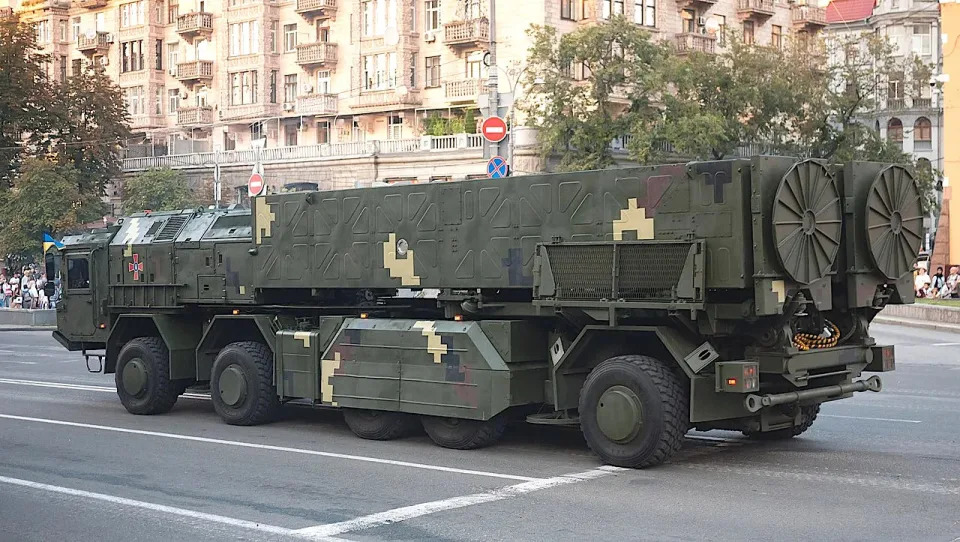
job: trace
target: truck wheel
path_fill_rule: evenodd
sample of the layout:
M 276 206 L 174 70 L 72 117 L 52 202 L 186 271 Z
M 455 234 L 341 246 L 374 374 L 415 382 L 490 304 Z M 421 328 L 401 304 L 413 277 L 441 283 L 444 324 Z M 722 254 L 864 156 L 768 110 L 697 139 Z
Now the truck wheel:
M 790 439 L 803 433 L 811 427 L 816 419 L 820 410 L 820 404 L 810 406 L 804 406 L 800 408 L 800 423 L 792 427 L 788 428 L 765 432 L 753 431 L 743 431 L 744 435 L 753 439 L 770 441 Z
M 115 374 L 115 381 L 119 398 L 126 409 L 131 413 L 141 415 L 161 414 L 170 411 L 176 402 L 179 394 L 176 384 L 169 379 L 169 354 L 163 340 L 158 337 L 140 337 L 131 340 L 119 352 Z
M 271 421 L 279 411 L 280 404 L 273 381 L 273 356 L 268 347 L 262 343 L 251 341 L 243 341 L 229 344 L 220 351 L 213 364 L 210 383 L 211 397 L 215 410 L 227 424 L 248 426 L 262 424 Z
M 391 440 L 409 434 L 416 425 L 416 418 L 406 413 L 348 408 L 343 410 L 344 420 L 353 433 L 361 438 L 373 440 Z
M 588 376 L 582 389 L 579 404 L 580 424 L 587 444 L 606 463 L 617 466 L 632 468 L 648 467 L 665 462 L 680 448 L 683 436 L 689 428 L 689 409 L 688 394 L 680 378 L 657 359 L 639 355 L 626 355 L 611 358 L 599 364 Z
M 437 445 L 447 448 L 463 450 L 482 448 L 491 445 L 501 438 L 506 428 L 506 420 L 504 416 L 500 415 L 486 421 L 440 417 L 424 416 L 420 419 L 427 434 Z

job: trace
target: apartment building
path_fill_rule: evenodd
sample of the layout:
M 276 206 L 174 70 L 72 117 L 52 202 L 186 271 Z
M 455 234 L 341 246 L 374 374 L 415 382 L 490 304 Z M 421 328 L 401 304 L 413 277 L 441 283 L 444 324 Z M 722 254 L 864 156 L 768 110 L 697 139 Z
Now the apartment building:
M 266 176 L 269 187 L 347 178 L 366 183 L 378 181 L 453 179 L 484 175 L 483 143 L 472 126 L 463 126 L 461 134 L 427 132 L 432 116 L 462 116 L 481 105 L 490 70 L 485 59 L 493 29 L 497 40 L 498 90 L 505 95 L 523 93 L 519 81 L 530 42 L 525 31 L 533 24 L 553 25 L 565 33 L 621 14 L 672 44 L 680 55 L 692 50 L 715 52 L 721 50 L 730 31 L 740 32 L 748 43 L 782 47 L 791 35 L 806 40 L 827 23 L 823 8 L 778 0 L 543 0 L 516 2 L 501 0 L 63 0 L 0 0 L 36 27 L 38 40 L 54 59 L 53 76 L 59 79 L 91 62 L 101 64 L 123 90 L 134 130 L 142 135 L 123 164 L 128 173 L 155 166 L 181 167 L 198 178 L 210 177 L 214 160 L 225 164 L 227 183 L 242 188 L 252 160 L 251 141 L 266 140 Z M 517 171 L 536 171 L 544 165 L 528 139 L 521 141 L 518 119 Z
M 944 165 L 941 138 L 943 119 L 939 77 L 942 69 L 939 11 L 938 2 L 919 0 L 834 0 L 827 8 L 828 25 L 825 36 L 857 36 L 865 32 L 872 32 L 887 38 L 898 61 L 906 64 L 914 58 L 929 66 L 932 72 L 931 80 L 911 81 L 908 71 L 886 82 L 886 91 L 881 95 L 877 108 L 860 121 L 870 124 L 884 137 L 897 144 L 917 158 L 925 160 L 935 169 L 942 171 Z

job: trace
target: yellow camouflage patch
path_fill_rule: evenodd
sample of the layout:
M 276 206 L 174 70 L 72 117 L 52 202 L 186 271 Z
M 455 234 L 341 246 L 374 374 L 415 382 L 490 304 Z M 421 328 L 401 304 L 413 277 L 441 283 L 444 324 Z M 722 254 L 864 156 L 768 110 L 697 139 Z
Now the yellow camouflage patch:
M 771 291 L 776 295 L 778 303 L 783 303 L 785 300 L 785 282 L 782 280 L 776 280 L 771 282 Z
M 434 363 L 441 363 L 442 356 L 448 352 L 447 345 L 443 344 L 441 338 L 435 331 L 435 322 L 431 321 L 417 321 L 412 328 L 416 329 L 421 329 L 421 334 L 427 338 L 427 352 L 433 356 Z
M 387 241 L 383 243 L 383 256 L 384 266 L 389 272 L 390 278 L 400 278 L 402 286 L 416 286 L 420 285 L 420 277 L 415 274 L 414 265 L 414 253 L 413 249 L 408 249 L 406 259 L 398 259 L 396 252 L 396 233 L 390 233 Z
M 341 367 L 341 356 L 339 352 L 334 352 L 334 360 L 321 360 L 321 402 L 329 403 L 333 406 L 337 406 L 337 402 L 333 401 L 334 393 L 333 385 L 331 379 L 335 371 Z
M 256 218 L 256 231 L 255 235 L 256 239 L 256 244 L 260 244 L 263 237 L 271 237 L 272 223 L 276 219 L 276 215 L 272 211 L 270 205 L 261 197 L 254 198 L 254 203 Z
M 303 348 L 310 348 L 310 332 L 306 332 L 300 331 L 302 332 L 294 332 L 294 340 L 299 340 L 303 342 Z
M 623 233 L 630 231 L 636 232 L 638 240 L 653 239 L 655 235 L 654 232 L 654 222 L 653 218 L 647 218 L 645 209 L 638 206 L 638 202 L 637 198 L 628 198 L 628 208 L 621 211 L 619 219 L 613 221 L 613 237 L 616 241 L 623 240 Z

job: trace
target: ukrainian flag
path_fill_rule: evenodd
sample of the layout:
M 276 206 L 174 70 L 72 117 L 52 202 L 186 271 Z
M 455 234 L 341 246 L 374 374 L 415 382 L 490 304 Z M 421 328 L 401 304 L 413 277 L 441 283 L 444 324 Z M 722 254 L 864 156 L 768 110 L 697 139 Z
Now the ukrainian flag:
M 43 242 L 43 249 L 44 255 L 52 247 L 61 248 L 64 246 L 63 243 L 56 240 L 48 233 L 44 233 Z

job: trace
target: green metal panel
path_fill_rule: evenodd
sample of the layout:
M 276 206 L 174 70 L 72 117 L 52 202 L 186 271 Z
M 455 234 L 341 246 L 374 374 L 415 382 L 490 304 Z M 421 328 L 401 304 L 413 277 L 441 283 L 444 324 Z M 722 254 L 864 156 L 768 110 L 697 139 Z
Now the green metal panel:
M 320 333 L 316 331 L 304 331 L 282 330 L 277 333 L 276 340 L 275 364 L 277 392 L 281 399 L 292 398 L 301 398 L 318 399 L 320 393 L 319 386 L 320 378 L 319 371 L 321 346 L 318 341 Z
M 182 315 L 154 314 L 152 318 L 170 353 L 170 379 L 192 379 L 196 377 L 197 371 L 196 350 L 202 335 L 202 327 L 196 319 L 186 318 Z

